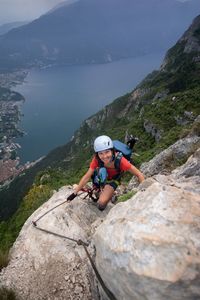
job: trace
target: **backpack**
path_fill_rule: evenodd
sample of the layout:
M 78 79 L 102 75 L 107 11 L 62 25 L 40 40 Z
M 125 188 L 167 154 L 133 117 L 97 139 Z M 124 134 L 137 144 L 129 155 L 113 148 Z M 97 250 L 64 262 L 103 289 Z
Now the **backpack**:
M 114 164 L 116 169 L 119 170 L 120 170 L 120 164 L 122 157 L 124 157 L 129 161 L 131 161 L 131 156 L 133 151 L 134 150 L 130 148 L 127 144 L 123 143 L 118 140 L 115 140 L 113 141 L 114 149 L 117 153 L 116 157 L 115 158 Z
M 115 151 L 118 152 L 115 159 L 115 168 L 120 171 L 120 166 L 121 158 L 124 157 L 130 162 L 132 163 L 131 157 L 133 152 L 133 148 L 135 144 L 139 139 L 131 134 L 132 135 L 127 135 L 125 139 L 126 139 L 126 144 L 121 142 L 118 140 L 114 140 L 113 143 Z

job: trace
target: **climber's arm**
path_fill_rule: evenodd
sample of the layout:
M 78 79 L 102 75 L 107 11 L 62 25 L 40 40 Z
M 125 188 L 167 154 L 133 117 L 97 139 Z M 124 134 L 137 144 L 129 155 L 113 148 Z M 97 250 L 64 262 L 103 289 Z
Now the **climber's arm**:
M 87 172 L 85 174 L 81 179 L 79 183 L 75 189 L 74 192 L 76 194 L 85 186 L 90 179 L 94 172 L 94 169 L 90 168 L 89 168 Z
M 140 183 L 144 181 L 145 179 L 145 178 L 141 171 L 136 168 L 135 166 L 131 165 L 131 168 L 128 170 L 129 172 L 137 177 Z

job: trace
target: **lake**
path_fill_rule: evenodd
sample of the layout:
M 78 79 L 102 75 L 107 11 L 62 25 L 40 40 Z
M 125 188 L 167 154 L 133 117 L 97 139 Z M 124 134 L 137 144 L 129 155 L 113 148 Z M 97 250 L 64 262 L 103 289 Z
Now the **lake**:
M 68 142 L 76 129 L 78 129 L 82 121 L 98 111 L 118 97 L 133 90 L 136 85 L 150 72 L 155 69 L 158 69 L 162 61 L 164 54 L 147 55 L 142 57 L 126 59 L 106 64 L 57 67 L 43 69 L 31 70 L 26 78 L 24 83 L 15 87 L 14 90 L 22 94 L 26 100 L 22 108 L 23 117 L 20 128 L 24 130 L 27 134 L 23 137 L 17 140 L 22 147 L 19 151 L 19 155 L 23 163 L 35 160 L 44 155 L 54 148 Z

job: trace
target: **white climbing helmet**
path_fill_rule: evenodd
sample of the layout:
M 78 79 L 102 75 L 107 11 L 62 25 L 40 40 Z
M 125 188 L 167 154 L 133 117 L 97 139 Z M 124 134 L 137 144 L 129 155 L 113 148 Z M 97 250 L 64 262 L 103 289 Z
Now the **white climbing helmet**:
M 94 142 L 94 151 L 97 152 L 103 151 L 108 149 L 112 149 L 113 147 L 113 143 L 110 137 L 103 135 L 98 137 L 97 137 Z

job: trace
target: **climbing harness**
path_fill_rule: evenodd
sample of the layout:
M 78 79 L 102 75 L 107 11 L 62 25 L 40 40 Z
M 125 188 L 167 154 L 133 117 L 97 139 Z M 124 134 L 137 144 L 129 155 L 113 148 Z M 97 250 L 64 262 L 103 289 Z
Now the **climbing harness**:
M 67 200 L 66 200 L 62 202 L 49 210 L 42 215 L 34 221 L 32 221 L 32 223 L 35 229 L 39 230 L 48 234 L 51 234 L 58 237 L 69 240 L 76 243 L 78 245 L 84 246 L 83 247 L 89 260 L 97 278 L 103 289 L 106 294 L 110 300 L 117 300 L 113 293 L 109 290 L 105 284 L 94 263 L 89 253 L 87 247 L 89 246 L 89 242 L 85 242 L 80 239 L 76 239 L 62 235 L 57 233 L 38 226 L 37 222 L 43 218 L 43 217 L 56 208 L 62 205 L 67 202 L 69 201 Z M 87 195 L 83 198 L 85 199 L 88 195 L 92 200 L 93 195 L 92 194 L 95 189 L 94 187 L 92 188 L 88 188 L 82 189 L 84 194 L 86 191 Z
M 90 188 L 91 187 L 86 187 L 81 189 L 82 193 L 79 195 L 83 195 L 82 194 L 86 193 L 86 194 L 83 199 L 86 199 L 89 195 L 89 198 L 95 202 L 99 201 L 98 200 L 98 194 L 101 192 L 101 188 L 97 187 L 94 185 Z

